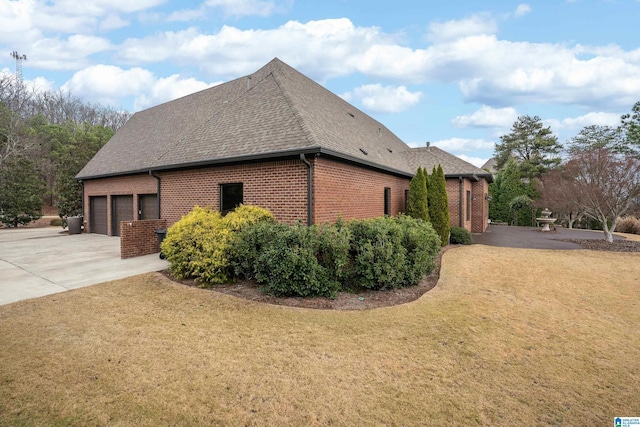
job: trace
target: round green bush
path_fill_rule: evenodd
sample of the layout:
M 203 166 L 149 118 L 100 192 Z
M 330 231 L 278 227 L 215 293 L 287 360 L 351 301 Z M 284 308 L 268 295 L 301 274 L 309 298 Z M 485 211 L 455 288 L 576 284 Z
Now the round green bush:
M 359 286 L 369 289 L 380 290 L 403 287 L 417 284 L 421 278 L 435 267 L 435 259 L 440 249 L 440 239 L 429 223 L 423 220 L 403 215 L 397 218 L 378 218 L 354 221 L 349 224 L 351 235 L 350 252 L 352 264 L 350 282 L 350 286 Z
M 450 240 L 451 244 L 455 244 L 470 245 L 472 244 L 472 237 L 470 232 L 466 228 L 459 227 L 453 226 L 455 227 L 451 227 L 450 233 Z
M 263 292 L 277 296 L 325 297 L 334 298 L 341 287 L 340 281 L 348 260 L 349 239 L 346 231 L 342 232 L 335 226 L 308 226 L 297 224 L 292 226 L 274 223 L 260 223 L 248 227 L 241 232 L 230 246 L 231 260 L 236 274 L 249 278 L 255 278 L 257 282 L 263 284 Z
M 209 208 L 204 208 L 197 206 L 189 213 L 170 227 L 162 244 L 162 250 L 170 264 L 169 270 L 173 276 L 179 279 L 192 278 L 205 285 L 219 284 L 229 282 L 233 276 L 229 260 L 228 247 L 234 238 L 234 234 L 246 227 L 261 221 L 274 221 L 273 215 L 265 209 L 241 205 L 223 218 L 219 212 Z

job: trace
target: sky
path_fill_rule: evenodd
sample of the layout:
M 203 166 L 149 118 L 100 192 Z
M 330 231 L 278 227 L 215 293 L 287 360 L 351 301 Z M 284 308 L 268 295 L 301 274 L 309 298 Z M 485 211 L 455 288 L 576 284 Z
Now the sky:
M 539 116 L 563 144 L 586 125 L 616 125 L 640 98 L 640 0 L 541 0 L 521 1 L 339 0 L 0 0 L 0 73 L 15 73 L 16 62 L 10 52 L 27 55 L 22 64 L 24 81 L 42 90 L 64 91 L 85 101 L 134 112 L 252 73 L 276 57 L 305 74 L 384 124 L 409 146 L 423 146 L 428 142 L 479 166 L 491 157 L 495 145 L 520 115 Z

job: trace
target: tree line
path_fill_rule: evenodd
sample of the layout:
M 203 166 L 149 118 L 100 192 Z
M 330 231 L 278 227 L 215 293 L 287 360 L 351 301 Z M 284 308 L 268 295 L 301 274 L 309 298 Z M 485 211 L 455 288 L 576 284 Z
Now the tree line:
M 130 117 L 130 113 L 99 104 L 86 103 L 67 92 L 43 91 L 16 79 L 12 74 L 0 75 L 0 223 L 13 227 L 30 222 L 41 217 L 43 205 L 55 206 L 62 218 L 82 213 L 81 198 L 81 185 L 74 180 L 75 175 Z
M 558 140 L 549 127 L 545 127 L 539 116 L 520 116 L 514 123 L 509 133 L 500 137 L 500 142 L 495 144 L 494 155 L 496 173 L 494 181 L 489 188 L 491 199 L 489 207 L 490 218 L 495 221 L 524 226 L 535 225 L 535 218 L 541 208 L 548 208 L 570 228 L 577 226 L 603 229 L 606 241 L 613 241 L 613 232 L 622 216 L 640 214 L 640 100 L 632 108 L 630 113 L 622 115 L 618 126 L 591 125 L 583 128 L 563 145 Z

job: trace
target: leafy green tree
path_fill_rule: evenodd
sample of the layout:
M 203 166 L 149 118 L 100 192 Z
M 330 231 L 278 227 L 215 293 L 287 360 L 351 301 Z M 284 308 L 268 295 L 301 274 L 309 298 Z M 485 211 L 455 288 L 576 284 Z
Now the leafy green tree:
M 44 190 L 44 182 L 33 162 L 23 157 L 13 157 L 4 161 L 0 170 L 0 222 L 11 227 L 28 224 L 32 221 L 41 218 L 43 201 L 42 196 Z
M 512 126 L 510 133 L 500 137 L 501 142 L 495 144 L 494 155 L 496 162 L 496 167 L 498 171 L 502 170 L 510 159 L 514 159 L 519 167 L 522 178 L 530 180 L 540 176 L 548 170 L 560 164 L 561 158 L 559 154 L 562 147 L 548 126 L 544 127 L 539 116 L 519 116 Z
M 577 154 L 585 150 L 602 149 L 609 149 L 616 153 L 625 154 L 630 154 L 634 151 L 626 144 L 622 127 L 616 128 L 609 126 L 595 125 L 591 125 L 585 127 L 574 137 L 567 142 L 567 152 L 570 154 Z
M 489 205 L 489 215 L 493 222 L 505 222 L 514 225 L 532 225 L 532 210 L 521 207 L 516 210 L 515 221 L 511 206 L 512 201 L 519 196 L 526 196 L 532 199 L 535 194 L 530 185 L 523 183 L 518 165 L 514 159 L 510 159 L 502 170 L 498 172 L 494 181 L 489 186 L 489 192 L 491 196 L 491 201 Z
M 113 130 L 107 127 L 90 125 L 86 123 L 81 125 L 70 124 L 50 126 L 50 136 L 56 139 L 57 145 L 55 156 L 56 177 L 54 187 L 54 193 L 56 197 L 56 205 L 60 217 L 64 219 L 68 217 L 77 215 L 82 212 L 82 185 L 74 179 L 77 174 L 95 154 L 113 135 Z
M 640 159 L 640 100 L 633 105 L 631 113 L 625 114 L 621 117 L 621 125 L 620 127 L 626 144 L 629 149 L 633 150 L 633 154 Z
M 430 221 L 427 197 L 427 183 L 426 171 L 424 171 L 422 167 L 419 167 L 415 175 L 410 182 L 409 194 L 406 214 L 414 218 Z
M 434 167 L 432 174 L 429 180 L 429 190 L 428 199 L 429 213 L 433 227 L 440 237 L 443 246 L 448 244 L 450 229 L 450 220 L 446 187 L 446 181 L 442 167 L 438 164 L 438 168 Z

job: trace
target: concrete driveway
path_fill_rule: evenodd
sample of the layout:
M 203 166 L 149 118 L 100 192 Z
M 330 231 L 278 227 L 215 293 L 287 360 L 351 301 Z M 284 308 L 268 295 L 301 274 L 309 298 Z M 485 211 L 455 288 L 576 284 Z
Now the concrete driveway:
M 168 262 L 159 259 L 158 254 L 154 254 L 125 260 L 120 259 L 120 238 L 94 234 L 69 235 L 57 227 L 27 229 L 0 229 L 0 305 L 56 293 L 148 272 L 163 270 L 168 267 Z

